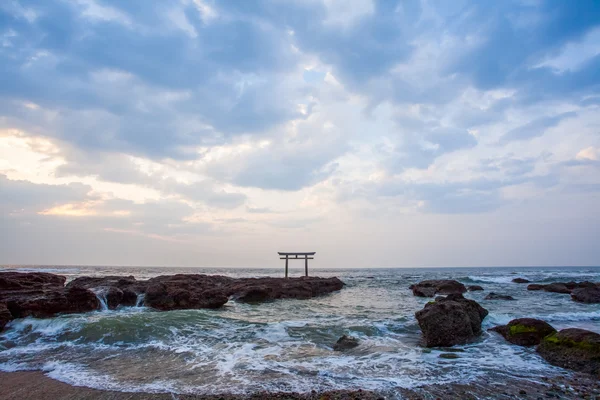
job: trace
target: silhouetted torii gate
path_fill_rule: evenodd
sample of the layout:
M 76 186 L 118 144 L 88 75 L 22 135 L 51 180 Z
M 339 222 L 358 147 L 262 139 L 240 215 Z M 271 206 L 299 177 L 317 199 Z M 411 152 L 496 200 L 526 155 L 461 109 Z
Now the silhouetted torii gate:
M 308 276 L 308 259 L 315 259 L 309 256 L 314 256 L 317 252 L 294 253 L 286 252 L 278 252 L 280 259 L 285 259 L 285 278 L 288 278 L 288 259 L 305 259 L 305 276 Z

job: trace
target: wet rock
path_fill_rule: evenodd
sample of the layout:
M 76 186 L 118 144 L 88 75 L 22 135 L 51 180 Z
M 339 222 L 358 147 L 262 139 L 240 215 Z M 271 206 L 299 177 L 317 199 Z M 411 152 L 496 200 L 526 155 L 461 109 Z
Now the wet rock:
M 351 349 L 356 347 L 359 345 L 359 341 L 357 338 L 350 336 L 346 335 L 342 335 L 344 336 L 340 337 L 333 347 L 334 351 L 343 351 Z
M 522 278 L 516 278 L 512 280 L 512 282 L 517 283 L 530 283 L 530 281 L 526 279 Z
M 528 285 L 527 290 L 543 290 L 549 292 L 568 294 L 572 292 L 573 290 L 583 288 L 595 288 L 599 286 L 596 283 L 587 281 L 579 282 L 569 281 L 571 282 L 557 282 L 545 285 L 541 284 L 532 284 Z
M 600 287 L 594 286 L 590 287 L 574 289 L 571 293 L 572 299 L 577 302 L 588 303 L 600 303 Z
M 106 289 L 104 296 L 105 295 L 108 308 L 113 310 L 117 308 L 122 302 L 123 296 L 123 291 L 116 287 L 110 287 Z
M 51 317 L 61 313 L 75 313 L 91 311 L 99 308 L 99 302 L 93 292 L 83 288 L 76 290 L 66 289 L 64 285 L 66 277 L 47 273 L 35 272 L 31 273 L 3 272 L 0 276 L 0 303 L 4 303 L 12 318 L 21 318 L 29 316 L 38 317 Z M 9 315 L 4 312 L 5 318 Z
M 545 285 L 541 284 L 531 284 L 527 286 L 527 290 L 533 291 L 537 291 L 542 290 L 544 289 Z
M 160 310 L 190 309 L 219 308 L 228 301 L 228 297 L 221 292 L 213 290 L 200 290 L 186 286 L 170 285 L 163 282 L 154 282 L 148 286 L 145 294 L 144 305 Z
M 565 368 L 592 374 L 597 377 L 600 375 L 600 334 L 582 329 L 574 328 L 568 328 L 552 334 L 545 337 L 537 348 L 537 352 L 547 361 L 551 364 Z
M 253 303 L 257 303 L 267 301 L 274 299 L 273 288 L 266 286 L 256 286 L 254 287 L 249 287 L 242 292 L 237 296 L 236 295 L 236 300 L 240 302 Z
M 483 299 L 488 300 L 515 300 L 512 296 L 499 294 L 492 292 L 491 292 Z
M 121 303 L 120 304 L 124 306 L 135 306 L 137 303 L 138 298 L 138 294 L 133 290 L 129 288 L 124 288 L 122 291 L 123 295 L 121 299 Z
M 481 286 L 477 285 L 472 285 L 467 287 L 468 291 L 482 291 L 485 289 Z
M 539 344 L 543 338 L 557 331 L 550 325 L 544 321 L 530 318 L 521 318 L 510 321 L 507 325 L 494 327 L 488 330 L 499 333 L 508 341 L 514 344 L 522 346 L 531 346 Z
M 546 285 L 543 289 L 544 291 L 549 292 L 559 293 L 566 294 L 570 294 L 571 290 L 563 283 L 551 283 L 553 284 Z
M 410 286 L 415 296 L 424 297 L 432 297 L 437 294 L 461 294 L 467 291 L 466 287 L 461 283 L 455 280 L 426 280 Z
M 482 307 L 475 301 L 466 299 L 460 294 L 451 294 L 445 298 L 426 304 L 424 309 L 418 311 L 415 315 L 422 331 L 426 346 L 429 347 L 450 346 L 467 343 L 471 341 L 481 333 L 481 321 L 488 315 L 488 311 Z
M 100 302 L 94 293 L 105 299 L 108 308 L 113 309 L 120 305 L 127 306 L 135 306 L 139 295 L 144 295 L 144 305 L 159 310 L 218 308 L 227 302 L 230 296 L 240 301 L 259 302 L 285 298 L 306 299 L 330 293 L 342 289 L 344 285 L 338 278 L 303 277 L 299 278 L 246 278 L 238 279 L 216 275 L 184 274 L 159 276 L 148 280 L 137 280 L 132 276 L 81 277 L 72 281 L 65 287 L 65 277 L 43 273 L 22 274 L 18 273 L 0 273 L 0 302 L 5 303 L 12 316 L 16 318 L 28 316 L 42 317 L 51 316 L 63 312 L 84 312 L 100 308 Z
M 2 330 L 7 323 L 13 319 L 12 315 L 8 309 L 5 303 L 0 303 L 0 331 L 3 331 Z

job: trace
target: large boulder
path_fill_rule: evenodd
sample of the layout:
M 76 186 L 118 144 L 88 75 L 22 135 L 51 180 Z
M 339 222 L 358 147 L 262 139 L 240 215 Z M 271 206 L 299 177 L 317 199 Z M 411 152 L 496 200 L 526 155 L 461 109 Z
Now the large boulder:
M 512 296 L 499 294 L 494 292 L 491 292 L 483 299 L 488 300 L 515 300 Z
M 475 301 L 466 299 L 460 294 L 454 294 L 447 297 L 438 299 L 434 302 L 427 303 L 424 308 L 415 314 L 419 325 L 423 333 L 426 347 L 450 346 L 468 343 L 481 334 L 481 324 L 483 319 L 488 315 L 488 311 L 482 307 Z
M 357 347 L 359 344 L 359 340 L 356 338 L 351 336 L 343 335 L 344 336 L 340 337 L 333 347 L 334 351 L 343 351 L 351 349 Z
M 552 364 L 558 366 L 595 375 L 596 377 L 600 377 L 600 334 L 582 329 L 574 328 L 568 328 L 544 337 L 536 351 L 547 361 Z
M 522 278 L 515 278 L 511 281 L 514 283 L 530 283 L 530 281 L 526 279 Z
M 575 289 L 571 292 L 571 296 L 574 301 L 584 303 L 600 303 L 600 287 L 594 286 L 590 287 Z
M 412 289 L 414 295 L 421 297 L 433 297 L 437 294 L 441 294 L 445 295 L 452 294 L 461 294 L 467 291 L 466 287 L 461 283 L 455 280 L 426 280 L 410 286 L 409 289 Z
M 514 344 L 522 346 L 531 346 L 539 344 L 544 337 L 557 331 L 550 325 L 544 321 L 530 318 L 521 318 L 510 321 L 507 325 L 499 326 L 489 329 L 490 331 L 494 331 L 500 334 L 508 341 Z

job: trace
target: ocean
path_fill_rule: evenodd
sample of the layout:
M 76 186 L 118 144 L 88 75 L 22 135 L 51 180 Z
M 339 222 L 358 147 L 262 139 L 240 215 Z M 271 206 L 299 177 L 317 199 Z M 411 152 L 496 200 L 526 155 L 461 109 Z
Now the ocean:
M 110 390 L 209 394 L 284 391 L 308 392 L 312 390 L 357 389 L 381 391 L 393 399 L 395 387 L 411 388 L 434 383 L 470 382 L 486 375 L 532 377 L 566 372 L 547 363 L 531 349 L 512 345 L 495 333 L 485 332 L 477 342 L 448 349 L 427 349 L 420 345 L 421 334 L 414 315 L 431 299 L 415 297 L 407 286 L 425 279 L 455 279 L 467 285 L 482 285 L 485 290 L 464 294 L 490 311 L 482 327 L 486 329 L 523 316 L 543 319 L 558 329 L 576 327 L 600 332 L 600 304 L 581 304 L 572 301 L 569 295 L 526 290 L 527 285 L 512 283 L 512 278 L 523 277 L 535 283 L 563 281 L 600 281 L 600 268 L 590 267 L 493 268 L 312 269 L 312 275 L 325 277 L 338 276 L 347 286 L 339 292 L 308 300 L 289 299 L 260 304 L 245 304 L 229 301 L 222 309 L 157 312 L 143 306 L 143 301 L 137 306 L 41 319 L 28 318 L 12 321 L 0 336 L 0 371 L 43 370 L 50 377 L 70 384 Z M 138 279 L 178 273 L 218 274 L 234 277 L 282 276 L 281 269 L 213 268 L 191 268 L 4 266 L 0 270 L 43 271 L 65 275 L 70 280 L 80 276 L 133 275 Z M 360 339 L 360 346 L 348 352 L 333 352 L 332 345 L 345 333 Z M 483 300 L 491 291 L 514 296 L 515 301 Z M 452 350 L 459 358 L 449 359 L 439 356 Z M 303 271 L 292 269 L 290 276 L 300 276 Z

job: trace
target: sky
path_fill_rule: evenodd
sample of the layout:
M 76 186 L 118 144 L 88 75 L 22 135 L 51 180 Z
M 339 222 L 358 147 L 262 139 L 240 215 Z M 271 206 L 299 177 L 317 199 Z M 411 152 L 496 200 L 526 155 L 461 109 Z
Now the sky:
M 600 0 L 532 0 L 481 1 L 462 0 L 176 0 L 3 0 L 0 4 L 0 264 L 281 267 L 276 251 L 316 251 L 315 267 L 359 267 L 600 265 Z

